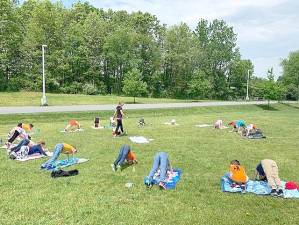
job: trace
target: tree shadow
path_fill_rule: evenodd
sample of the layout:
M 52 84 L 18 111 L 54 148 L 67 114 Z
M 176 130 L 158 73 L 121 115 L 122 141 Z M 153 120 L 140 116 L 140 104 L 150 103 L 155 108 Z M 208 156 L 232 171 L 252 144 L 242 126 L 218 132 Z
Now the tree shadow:
M 255 105 L 258 107 L 262 109 L 262 110 L 271 111 L 278 111 L 280 110 L 276 108 L 271 105 L 265 104 L 262 105 L 258 104 L 259 105 Z
M 297 106 L 293 104 L 282 102 L 281 103 L 281 104 L 286 106 L 289 107 L 299 110 L 299 106 Z
M 144 104 L 141 102 L 135 102 L 135 103 L 132 101 L 127 101 L 123 103 L 128 104 Z

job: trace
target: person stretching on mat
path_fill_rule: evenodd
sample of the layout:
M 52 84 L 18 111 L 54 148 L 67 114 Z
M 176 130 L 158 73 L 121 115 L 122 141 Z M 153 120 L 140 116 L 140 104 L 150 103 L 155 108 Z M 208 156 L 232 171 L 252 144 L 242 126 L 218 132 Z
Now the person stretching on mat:
M 214 128 L 217 129 L 221 129 L 223 125 L 223 121 L 220 119 L 218 120 L 214 123 Z
M 251 124 L 247 125 L 245 129 L 245 133 L 246 137 L 248 137 L 250 133 L 255 133 L 257 128 L 255 124 Z
M 114 136 L 115 136 L 119 135 L 124 134 L 123 123 L 122 125 L 122 120 L 125 114 L 124 113 L 122 107 L 123 105 L 120 101 L 118 105 L 119 106 L 117 106 L 114 114 L 114 118 L 116 118 L 117 124 L 115 131 L 113 135 Z M 122 133 L 119 133 L 120 132 Z
M 148 175 L 145 179 L 144 181 L 145 185 L 149 188 L 151 188 L 153 184 L 153 178 L 156 172 L 158 172 L 158 170 L 160 170 L 159 185 L 160 189 L 166 189 L 165 182 L 166 176 L 168 171 L 172 172 L 172 168 L 168 158 L 168 154 L 164 152 L 159 152 L 155 155 L 153 164 L 149 174 Z
M 125 161 L 130 165 L 139 163 L 137 161 L 136 155 L 131 151 L 131 149 L 129 145 L 122 145 L 120 149 L 119 154 L 117 158 L 113 164 L 111 164 L 112 169 L 114 172 L 122 168 L 122 167 L 125 163 Z
M 61 152 L 62 153 L 70 155 L 68 154 L 73 154 L 77 153 L 77 149 L 74 147 L 66 143 L 60 143 L 56 145 L 54 150 L 53 153 L 52 157 L 47 161 L 41 165 L 42 170 L 43 169 L 49 167 L 47 166 L 51 166 L 51 164 L 57 160 Z
M 65 128 L 64 131 L 66 132 L 70 130 L 72 131 L 80 129 L 81 127 L 78 121 L 76 120 L 70 120 L 68 124 Z
M 19 123 L 17 126 L 12 129 L 8 135 L 8 140 L 6 144 L 7 148 L 8 149 L 9 149 L 11 145 L 17 137 L 20 137 L 22 139 L 31 139 L 31 138 L 25 131 L 22 127 L 22 123 Z
M 48 156 L 46 152 L 47 151 L 46 147 L 45 142 L 41 140 L 36 144 L 30 140 L 28 139 L 23 139 L 18 145 L 12 148 L 11 147 L 11 152 L 9 156 L 11 160 L 12 159 L 16 159 L 18 154 L 17 154 L 22 148 L 24 146 L 28 147 L 28 150 L 27 155 L 38 154 L 45 155 L 43 156 Z
M 240 133 L 242 128 L 245 129 L 246 125 L 245 126 L 245 121 L 243 120 L 236 120 L 238 121 L 233 121 L 228 124 L 229 125 L 233 127 L 233 128 L 231 132 L 236 132 Z
M 263 159 L 265 160 L 261 160 L 259 164 L 257 166 L 254 175 L 254 179 L 256 180 L 258 175 L 259 179 L 260 180 L 267 181 L 272 190 L 270 194 L 273 196 L 283 197 L 284 194 L 282 188 L 282 184 L 278 174 L 278 167 L 275 161 L 274 161 L 270 159 Z

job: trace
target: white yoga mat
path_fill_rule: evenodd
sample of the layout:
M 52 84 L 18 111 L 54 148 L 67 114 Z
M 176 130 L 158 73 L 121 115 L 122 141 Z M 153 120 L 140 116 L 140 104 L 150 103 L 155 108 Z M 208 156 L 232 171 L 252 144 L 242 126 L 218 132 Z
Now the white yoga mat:
M 128 138 L 130 139 L 130 140 L 135 143 L 141 144 L 145 144 L 150 142 L 151 141 L 146 138 L 142 136 L 132 136 Z

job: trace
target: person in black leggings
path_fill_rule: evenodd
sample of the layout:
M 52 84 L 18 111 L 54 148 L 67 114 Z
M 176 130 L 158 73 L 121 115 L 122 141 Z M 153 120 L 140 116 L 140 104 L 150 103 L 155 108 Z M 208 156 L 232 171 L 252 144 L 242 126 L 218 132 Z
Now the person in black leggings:
M 123 105 L 120 101 L 118 105 L 119 106 L 117 106 L 114 114 L 114 118 L 116 118 L 117 124 L 115 132 L 116 135 L 123 133 L 124 133 L 124 131 L 122 121 L 123 116 L 125 115 L 122 108 Z M 120 128 L 120 133 L 119 131 Z

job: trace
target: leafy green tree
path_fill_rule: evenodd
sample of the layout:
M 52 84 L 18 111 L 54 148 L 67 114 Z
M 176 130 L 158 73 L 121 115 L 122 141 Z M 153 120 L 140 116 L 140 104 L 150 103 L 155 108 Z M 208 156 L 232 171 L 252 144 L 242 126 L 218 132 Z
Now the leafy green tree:
M 230 67 L 229 73 L 228 76 L 228 80 L 230 88 L 233 88 L 232 96 L 230 97 L 237 98 L 241 98 L 245 97 L 247 89 L 247 81 L 248 73 L 249 71 L 249 75 L 253 73 L 253 65 L 251 61 L 249 60 L 244 60 L 238 59 L 240 60 L 233 61 Z
M 299 51 L 294 51 L 296 52 L 291 52 L 288 57 L 289 58 L 283 59 L 283 60 L 281 64 L 283 69 L 282 82 L 285 84 L 289 94 L 289 98 L 292 100 L 297 99 L 299 99 Z M 293 93 L 297 90 L 297 94 Z
M 126 95 L 134 97 L 134 104 L 135 102 L 135 97 L 141 96 L 147 93 L 147 85 L 146 83 L 142 81 L 140 71 L 137 69 L 132 69 L 132 71 L 128 72 L 125 76 L 125 78 L 123 82 L 123 91 Z
M 213 94 L 212 92 L 214 98 L 226 99 L 229 87 L 227 79 L 227 75 L 230 67 L 233 61 L 240 58 L 240 54 L 238 49 L 236 46 L 237 37 L 233 30 L 233 27 L 228 26 L 223 20 L 215 20 L 210 23 L 207 20 L 201 19 L 196 27 L 195 34 L 198 40 L 198 45 L 200 50 L 200 54 L 197 62 L 200 70 L 204 71 L 208 76 L 211 81 L 213 88 Z
M 167 32 L 165 36 L 165 41 L 164 46 L 165 50 L 164 63 L 164 73 L 162 79 L 164 86 L 172 97 L 186 97 L 187 93 L 188 81 L 190 80 L 193 73 L 197 50 L 196 45 L 196 41 L 195 37 L 188 26 L 183 23 L 179 25 L 171 27 Z
M 212 87 L 211 82 L 206 78 L 206 74 L 202 71 L 196 71 L 193 75 L 193 76 L 189 83 L 188 84 L 188 93 L 191 98 L 204 99 L 209 98 L 211 97 L 211 93 Z
M 264 99 L 268 100 L 268 108 L 270 108 L 270 100 L 281 100 L 283 96 L 284 92 L 284 88 L 276 82 L 275 83 L 273 72 L 273 68 L 271 68 L 268 72 L 268 79 L 266 82 L 262 83 L 260 87 L 262 96 Z

